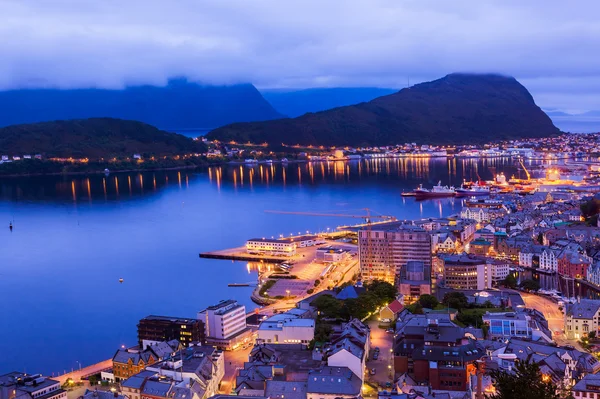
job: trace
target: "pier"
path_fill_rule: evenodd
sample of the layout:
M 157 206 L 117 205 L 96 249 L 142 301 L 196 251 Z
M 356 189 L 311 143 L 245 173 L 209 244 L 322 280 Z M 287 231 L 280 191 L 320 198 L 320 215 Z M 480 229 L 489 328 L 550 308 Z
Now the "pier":
M 214 259 L 238 261 L 262 262 L 264 263 L 279 264 L 290 260 L 292 258 L 278 256 L 262 255 L 255 255 L 247 253 L 245 247 L 235 248 L 217 251 L 204 252 L 199 254 L 200 258 Z

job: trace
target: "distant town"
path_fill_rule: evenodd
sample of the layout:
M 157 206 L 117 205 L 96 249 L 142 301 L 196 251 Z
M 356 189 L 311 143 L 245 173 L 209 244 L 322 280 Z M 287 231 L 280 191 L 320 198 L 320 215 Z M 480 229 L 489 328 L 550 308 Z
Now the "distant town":
M 230 286 L 253 286 L 252 300 L 260 306 L 253 312 L 234 300 L 224 300 L 188 316 L 148 315 L 137 323 L 138 344 L 107 353 L 105 361 L 50 376 L 16 371 L 0 376 L 0 399 L 115 398 L 119 399 L 290 398 L 378 398 L 382 399 L 483 398 L 495 392 L 498 379 L 513 375 L 521 367 L 537 367 L 542 380 L 558 392 L 578 399 L 600 394 L 600 284 L 600 192 L 598 164 L 585 159 L 599 152 L 599 135 L 566 135 L 550 139 L 515 141 L 496 146 L 449 148 L 409 144 L 395 147 L 351 149 L 310 149 L 306 160 L 352 161 L 353 157 L 461 157 L 514 156 L 526 176 L 510 177 L 499 175 L 488 181 L 463 182 L 461 190 L 450 187 L 419 188 L 404 194 L 426 199 L 450 196 L 465 196 L 464 208 L 449 217 L 403 220 L 367 209 L 359 214 L 316 214 L 278 210 L 269 212 L 319 216 L 343 216 L 356 219 L 358 224 L 289 236 L 249 238 L 243 246 L 200 253 L 203 258 L 246 261 L 259 275 L 257 282 L 238 282 Z M 210 143 L 211 153 L 258 163 L 262 152 L 242 150 L 233 144 Z M 577 158 L 563 165 L 549 164 L 540 177 L 533 177 L 524 162 L 528 159 L 552 160 L 562 158 Z M 143 155 L 131 154 L 140 161 Z

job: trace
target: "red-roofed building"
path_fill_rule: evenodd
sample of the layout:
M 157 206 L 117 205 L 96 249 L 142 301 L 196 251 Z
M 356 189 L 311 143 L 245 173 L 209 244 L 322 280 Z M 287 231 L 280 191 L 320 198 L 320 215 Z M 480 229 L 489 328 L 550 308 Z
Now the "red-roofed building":
M 379 316 L 381 320 L 388 319 L 394 321 L 397 319 L 398 315 L 404 308 L 404 307 L 398 300 L 394 300 L 386 306 L 380 310 Z

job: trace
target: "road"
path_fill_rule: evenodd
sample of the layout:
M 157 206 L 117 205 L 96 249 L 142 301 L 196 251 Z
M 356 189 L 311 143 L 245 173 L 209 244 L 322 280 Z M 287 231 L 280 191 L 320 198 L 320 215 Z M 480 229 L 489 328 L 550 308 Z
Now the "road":
M 558 304 L 543 296 L 523 292 L 519 292 L 523 299 L 527 308 L 535 309 L 543 313 L 548 323 L 549 329 L 553 332 L 553 337 L 552 337 L 559 346 L 571 345 L 580 350 L 583 350 L 576 340 L 567 339 L 564 333 L 564 315 L 558 308 Z
M 243 368 L 244 362 L 247 362 L 250 353 L 252 349 L 251 345 L 248 349 L 241 349 L 234 351 L 225 351 L 225 374 L 221 383 L 219 393 L 226 394 L 231 394 L 231 391 L 234 386 L 234 382 L 239 370 Z
M 99 373 L 104 370 L 112 367 L 112 358 L 103 361 L 83 368 L 79 370 L 76 370 L 70 373 L 64 374 L 60 376 L 52 377 L 52 379 L 59 381 L 61 385 L 65 383 L 69 378 L 76 382 L 80 381 L 81 379 L 93 374 Z
M 368 373 L 367 380 L 373 383 L 384 387 L 386 382 L 392 382 L 393 378 L 391 378 L 393 371 L 392 350 L 393 336 L 394 335 L 386 333 L 384 329 L 379 328 L 377 321 L 369 321 L 367 324 L 369 325 L 371 333 L 371 352 L 368 357 L 367 364 Z M 371 360 L 376 347 L 380 348 L 379 356 L 377 360 Z M 376 372 L 375 375 L 371 375 L 370 371 L 375 368 Z M 392 369 L 388 367 L 392 365 Z

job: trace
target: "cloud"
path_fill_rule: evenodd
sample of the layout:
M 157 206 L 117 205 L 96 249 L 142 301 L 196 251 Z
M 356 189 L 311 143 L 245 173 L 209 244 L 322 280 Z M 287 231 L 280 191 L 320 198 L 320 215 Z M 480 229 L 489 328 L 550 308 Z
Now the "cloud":
M 532 82 L 532 92 L 541 105 L 557 108 L 600 108 L 594 101 L 597 85 L 591 93 L 585 82 L 600 82 L 600 54 L 596 53 L 600 35 L 600 25 L 595 22 L 600 4 L 592 0 L 583 0 L 574 5 L 552 0 L 458 0 L 454 1 L 412 0 L 171 0 L 86 1 L 76 0 L 5 0 L 0 3 L 0 55 L 0 88 L 32 87 L 117 87 L 138 83 L 164 84 L 169 77 L 182 76 L 212 84 L 251 82 L 260 87 L 370 86 L 403 87 L 410 76 L 411 83 L 437 78 L 452 72 L 497 72 L 514 76 L 525 84 Z M 573 82 L 571 91 L 559 82 Z

